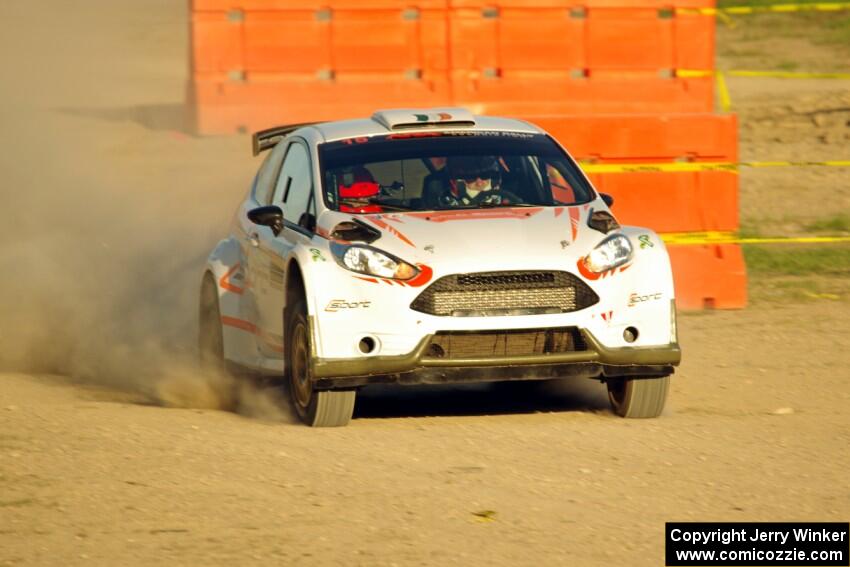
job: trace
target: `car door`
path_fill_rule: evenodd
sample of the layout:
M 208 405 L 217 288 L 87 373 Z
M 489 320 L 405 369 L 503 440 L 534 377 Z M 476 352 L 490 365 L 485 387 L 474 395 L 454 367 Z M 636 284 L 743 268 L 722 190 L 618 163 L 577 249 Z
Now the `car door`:
M 297 139 L 290 142 L 269 204 L 281 207 L 284 217 L 284 229 L 276 236 L 270 229 L 257 232 L 258 243 L 255 253 L 259 257 L 256 265 L 262 264 L 265 274 L 263 287 L 257 290 L 258 310 L 258 319 L 262 340 L 259 345 L 266 356 L 283 357 L 283 311 L 285 300 L 286 261 L 292 249 L 301 241 L 308 241 L 313 234 L 303 223 L 306 214 L 315 206 L 312 202 L 313 184 L 311 163 L 307 146 L 303 141 Z
M 265 256 L 258 253 L 260 233 L 271 233 L 271 228 L 254 224 L 249 218 L 248 214 L 251 210 L 269 203 L 285 157 L 286 144 L 280 144 L 269 152 L 255 176 L 251 190 L 241 205 L 235 219 L 234 233 L 238 240 L 241 251 L 241 266 L 244 277 L 239 286 L 243 288 L 239 315 L 254 325 L 258 325 L 258 298 L 260 294 L 267 293 L 268 284 L 267 277 L 269 266 Z

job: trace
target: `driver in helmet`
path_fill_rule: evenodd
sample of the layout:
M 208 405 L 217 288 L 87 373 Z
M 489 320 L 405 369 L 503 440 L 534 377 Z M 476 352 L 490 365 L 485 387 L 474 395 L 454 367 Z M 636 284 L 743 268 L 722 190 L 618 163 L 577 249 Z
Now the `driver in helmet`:
M 448 190 L 439 198 L 439 204 L 444 207 L 457 207 L 481 205 L 505 205 L 510 204 L 507 196 L 500 192 L 502 179 L 501 173 L 502 167 L 498 159 L 492 156 L 452 156 L 447 159 L 445 167 L 448 179 Z

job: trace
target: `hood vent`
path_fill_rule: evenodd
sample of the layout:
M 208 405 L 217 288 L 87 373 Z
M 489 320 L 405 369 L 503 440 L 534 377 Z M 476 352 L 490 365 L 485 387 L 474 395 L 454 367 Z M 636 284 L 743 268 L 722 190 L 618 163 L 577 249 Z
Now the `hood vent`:
M 381 232 L 361 221 L 353 218 L 351 221 L 345 221 L 338 224 L 334 227 L 330 234 L 331 239 L 349 242 L 362 242 L 371 243 L 377 240 L 381 237 Z

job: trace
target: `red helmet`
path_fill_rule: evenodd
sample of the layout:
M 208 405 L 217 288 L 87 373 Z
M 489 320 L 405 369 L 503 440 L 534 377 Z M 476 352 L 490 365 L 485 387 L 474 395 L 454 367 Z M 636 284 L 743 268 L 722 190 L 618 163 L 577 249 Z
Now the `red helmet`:
M 340 200 L 365 200 L 373 197 L 377 197 L 380 193 L 380 186 L 374 179 L 371 173 L 363 166 L 353 167 L 350 172 L 346 172 L 342 174 L 342 178 L 338 186 L 338 193 Z M 355 205 L 340 203 L 340 212 L 367 213 L 379 213 L 384 211 L 379 205 L 373 204 Z

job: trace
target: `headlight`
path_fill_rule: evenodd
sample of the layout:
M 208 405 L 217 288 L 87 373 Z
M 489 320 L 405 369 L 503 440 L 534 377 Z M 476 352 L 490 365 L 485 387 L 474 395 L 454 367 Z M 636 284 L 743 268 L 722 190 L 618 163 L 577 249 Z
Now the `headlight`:
M 401 260 L 374 248 L 358 245 L 344 245 L 332 243 L 330 248 L 335 259 L 342 267 L 355 272 L 386 278 L 405 280 L 411 279 L 418 274 L 417 268 Z
M 585 264 L 590 271 L 597 273 L 612 269 L 624 264 L 632 257 L 633 248 L 628 238 L 621 234 L 616 234 L 606 238 L 591 251 L 584 259 Z

